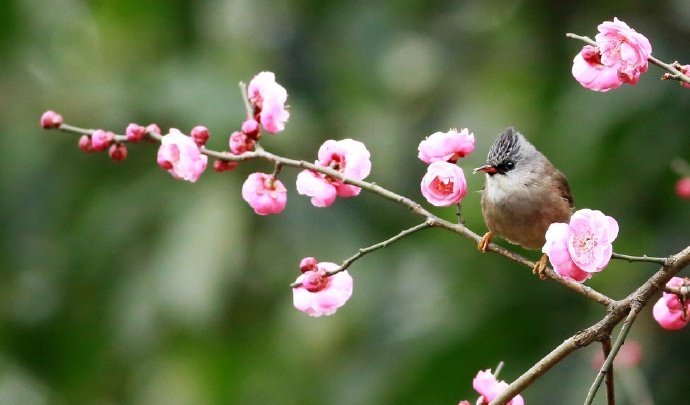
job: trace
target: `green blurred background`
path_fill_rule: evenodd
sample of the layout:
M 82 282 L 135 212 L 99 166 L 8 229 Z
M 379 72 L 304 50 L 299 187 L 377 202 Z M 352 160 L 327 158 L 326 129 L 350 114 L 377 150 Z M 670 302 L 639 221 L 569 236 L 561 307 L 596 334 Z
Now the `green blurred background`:
M 469 171 L 482 163 L 493 138 L 509 124 L 523 131 L 569 178 L 577 207 L 599 209 L 619 220 L 621 231 L 614 248 L 621 253 L 667 256 L 689 245 L 690 204 L 676 197 L 669 162 L 676 157 L 690 158 L 690 93 L 675 83 L 659 82 L 661 71 L 653 66 L 638 84 L 602 94 L 583 89 L 570 75 L 571 60 L 583 44 L 563 37 L 567 31 L 593 36 L 599 23 L 617 16 L 650 38 L 656 57 L 690 63 L 690 4 L 685 0 L 552 2 L 548 1 L 275 1 L 263 0 L 148 1 L 4 0 L 0 8 L 0 222 L 0 403 L 197 404 L 452 404 L 477 397 L 470 384 L 476 372 L 506 362 L 500 377 L 511 381 L 566 338 L 604 316 L 604 309 L 551 281 L 540 281 L 527 270 L 492 254 L 480 255 L 472 242 L 441 230 L 427 230 L 363 258 L 352 267 L 356 293 L 335 316 L 312 319 L 294 309 L 288 284 L 297 276 L 299 259 L 306 256 L 337 262 L 420 221 L 405 209 L 368 193 L 318 210 L 294 190 L 295 170 L 285 168 L 281 176 L 289 189 L 288 207 L 280 216 L 258 217 L 239 196 L 247 173 L 272 170 L 267 162 L 250 162 L 227 174 L 208 171 L 196 185 L 177 181 L 155 165 L 155 145 L 134 145 L 126 162 L 114 164 L 104 154 L 81 154 L 74 135 L 42 131 L 37 123 L 42 112 L 53 108 L 74 125 L 122 132 L 130 121 L 188 130 L 199 123 L 211 129 L 210 148 L 226 149 L 229 134 L 241 125 L 244 112 L 237 84 L 269 69 L 288 90 L 292 114 L 285 132 L 262 141 L 268 151 L 311 161 L 323 140 L 352 137 L 365 143 L 372 154 L 373 170 L 368 179 L 422 202 L 418 184 L 426 168 L 416 157 L 417 142 L 433 132 L 468 127 L 477 136 L 477 151 L 463 162 L 471 191 L 463 204 L 467 224 L 479 234 L 485 231 L 478 205 L 482 179 Z M 657 404 L 675 404 L 687 397 L 687 375 L 690 369 L 689 329 L 669 334 L 656 325 L 647 306 L 629 336 L 644 346 L 641 364 L 618 374 L 619 403 L 643 403 L 646 389 Z M 527 403 L 581 404 L 595 375 L 591 360 L 599 346 L 579 350 L 523 393 Z M 615 262 L 587 284 L 615 298 L 624 297 L 656 270 L 655 265 Z M 438 210 L 440 216 L 453 220 L 454 209 Z

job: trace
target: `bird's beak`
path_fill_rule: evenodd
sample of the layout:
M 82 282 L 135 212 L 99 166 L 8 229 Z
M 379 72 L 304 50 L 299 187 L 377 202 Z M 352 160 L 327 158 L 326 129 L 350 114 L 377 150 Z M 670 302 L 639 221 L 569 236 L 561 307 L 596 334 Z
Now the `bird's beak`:
M 473 174 L 477 174 L 476 173 L 481 171 L 486 173 L 489 174 L 493 174 L 497 172 L 497 169 L 494 167 L 490 165 L 486 164 L 473 170 Z

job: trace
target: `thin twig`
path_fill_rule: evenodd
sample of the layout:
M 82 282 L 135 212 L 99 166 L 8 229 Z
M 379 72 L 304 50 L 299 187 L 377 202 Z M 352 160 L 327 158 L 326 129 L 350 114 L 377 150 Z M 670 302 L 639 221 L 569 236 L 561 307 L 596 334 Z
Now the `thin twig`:
M 610 368 L 606 374 L 605 380 L 607 392 L 607 401 L 608 405 L 615 405 L 615 398 L 614 375 L 614 364 L 612 363 Z M 606 359 L 610 354 L 612 349 L 612 345 L 610 336 L 606 336 L 601 340 L 604 359 Z
M 618 352 L 623 344 L 632 325 L 639 311 L 639 305 L 632 305 L 613 346 L 592 385 L 585 400 L 584 405 L 591 405 L 592 401 L 593 401 L 597 391 L 607 374 L 613 372 L 613 362 Z
M 384 248 L 397 241 L 415 232 L 431 227 L 430 221 L 426 221 L 411 228 L 402 231 L 398 234 L 388 239 L 365 248 L 360 248 L 357 253 L 343 261 L 339 267 L 326 273 L 327 275 L 331 276 L 345 270 L 351 266 L 353 262 L 365 255 L 380 248 Z M 293 282 L 289 287 L 297 287 L 302 284 L 298 282 Z
M 629 262 L 649 262 L 664 265 L 667 259 L 668 258 L 655 257 L 645 256 L 647 255 L 639 256 L 634 256 L 616 253 L 614 252 L 611 257 L 615 259 L 625 260 Z

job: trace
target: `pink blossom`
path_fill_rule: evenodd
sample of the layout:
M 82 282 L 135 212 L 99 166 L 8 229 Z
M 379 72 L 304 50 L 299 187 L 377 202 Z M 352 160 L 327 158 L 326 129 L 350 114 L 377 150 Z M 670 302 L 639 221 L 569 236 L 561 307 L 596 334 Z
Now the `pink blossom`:
M 568 247 L 568 243 L 570 236 L 570 230 L 568 224 L 562 223 L 553 223 L 548 228 L 545 236 L 546 242 L 541 252 L 546 253 L 555 271 L 563 277 L 579 282 L 583 282 L 592 277 L 592 274 L 584 271 L 578 267 L 571 259 Z
M 91 141 L 92 147 L 94 151 L 104 151 L 113 143 L 114 139 L 114 133 L 109 131 L 105 131 L 100 129 L 96 129 L 91 135 Z
M 471 153 L 475 147 L 475 139 L 473 134 L 469 133 L 467 129 L 462 129 L 459 133 L 455 128 L 447 132 L 436 132 L 420 142 L 418 149 L 419 153 L 418 158 L 428 164 L 438 161 L 444 161 L 454 163 L 460 158 L 464 157 Z
M 620 80 L 624 83 L 635 84 L 638 82 L 640 74 L 646 72 L 648 68 L 648 59 L 651 54 L 652 50 L 651 44 L 647 38 L 630 27 L 624 22 L 614 17 L 614 21 L 606 21 L 598 26 L 599 34 L 596 35 L 595 39 L 599 46 L 601 53 L 601 61 L 603 65 L 616 68 Z
M 208 159 L 206 155 L 201 154 L 198 146 L 191 137 L 186 136 L 177 129 L 171 128 L 169 133 L 162 138 L 157 157 L 158 164 L 175 178 L 193 182 L 197 181 L 206 168 Z
M 258 172 L 249 175 L 242 187 L 242 197 L 254 210 L 257 214 L 262 215 L 277 214 L 283 211 L 286 205 L 287 197 L 287 191 L 282 182 L 271 175 Z
M 592 90 L 604 92 L 619 87 L 622 83 L 637 84 L 640 74 L 646 72 L 648 68 L 648 62 L 652 49 L 649 40 L 643 35 L 637 32 L 622 21 L 614 17 L 614 21 L 606 21 L 598 26 L 599 33 L 595 38 L 597 46 L 586 45 L 573 61 L 572 74 L 583 86 Z
M 507 388 L 508 384 L 504 380 L 498 381 L 492 373 L 490 369 L 483 371 L 479 371 L 475 378 L 473 380 L 473 388 L 480 394 L 480 398 L 478 399 L 477 404 L 487 404 L 494 400 L 497 396 Z M 517 395 L 507 402 L 507 405 L 524 405 L 524 401 L 521 395 Z
M 125 133 L 126 137 L 129 142 L 138 142 L 144 139 L 147 131 L 145 127 L 134 123 L 130 123 L 127 127 Z
M 231 134 L 229 141 L 229 145 L 230 151 L 234 154 L 239 155 L 249 151 L 253 151 L 255 149 L 256 143 L 255 139 L 248 136 L 244 133 L 239 131 L 236 131 Z
M 287 99 L 287 92 L 284 87 L 279 84 L 275 81 L 275 74 L 271 72 L 261 72 L 250 81 L 248 88 L 248 94 L 249 100 L 259 114 L 258 119 L 267 132 L 274 134 L 283 130 L 286 122 L 290 116 L 285 106 Z
M 59 128 L 63 121 L 63 117 L 59 114 L 51 110 L 48 110 L 42 114 L 40 120 L 40 124 L 42 128 L 47 129 L 55 128 Z
M 690 199 L 690 177 L 686 177 L 679 179 L 676 184 L 676 194 L 680 197 L 686 199 Z
M 454 164 L 442 161 L 437 161 L 429 165 L 426 173 L 421 182 L 421 192 L 428 202 L 436 206 L 449 206 L 458 203 L 463 199 L 467 192 L 466 180 L 462 169 Z
M 612 243 L 618 235 L 619 228 L 615 219 L 598 211 L 587 209 L 583 209 L 573 213 L 569 224 L 559 223 L 551 224 L 545 235 L 546 242 L 541 251 L 548 255 L 554 270 L 564 277 L 582 282 L 591 277 L 591 273 L 599 272 L 605 268 L 610 260 L 612 253 Z
M 664 292 L 662 296 L 656 303 L 653 308 L 653 316 L 662 328 L 669 330 L 677 330 L 686 326 L 690 319 L 688 319 L 688 312 L 690 309 L 690 301 L 683 303 L 676 294 L 668 293 Z M 685 285 L 685 280 L 679 277 L 674 277 L 665 285 L 669 287 L 681 287 Z
M 298 174 L 296 181 L 296 188 L 299 194 L 311 197 L 311 203 L 316 207 L 328 207 L 335 201 L 337 194 L 336 188 L 322 174 L 309 170 L 304 170 Z
M 198 146 L 202 146 L 206 144 L 206 143 L 210 137 L 210 135 L 208 130 L 205 126 L 200 125 L 193 127 L 190 133 L 191 137 Z
M 341 141 L 327 140 L 320 148 L 318 154 L 318 160 L 314 163 L 318 166 L 331 168 L 349 179 L 361 180 L 369 175 L 371 168 L 370 154 L 363 143 L 350 139 L 339 140 Z M 362 191 L 359 187 L 347 184 L 340 180 L 309 170 L 305 170 L 298 175 L 296 184 L 297 190 L 300 194 L 312 197 L 312 205 L 319 207 L 326 207 L 331 205 L 337 196 L 344 197 L 352 197 L 357 195 Z
M 604 92 L 619 87 L 623 82 L 619 79 L 617 70 L 613 67 L 603 65 L 601 62 L 601 55 L 598 47 L 587 45 L 573 59 L 572 74 L 577 81 L 584 87 L 596 91 Z
M 322 262 L 317 264 L 315 270 L 309 270 L 300 275 L 295 282 L 297 286 L 293 288 L 293 304 L 297 309 L 314 317 L 333 314 L 349 300 L 352 294 L 353 288 L 353 280 L 347 271 L 341 271 L 331 276 L 327 273 L 336 270 L 341 267 L 334 263 L 328 262 Z

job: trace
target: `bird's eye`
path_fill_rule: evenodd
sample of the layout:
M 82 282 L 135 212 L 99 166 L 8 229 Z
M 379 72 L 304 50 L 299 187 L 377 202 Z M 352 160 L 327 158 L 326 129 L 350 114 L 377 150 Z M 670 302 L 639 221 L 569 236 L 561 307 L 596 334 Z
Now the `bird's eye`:
M 509 160 L 507 161 L 502 162 L 496 167 L 497 171 L 504 174 L 509 171 L 513 169 L 514 169 L 514 162 Z

